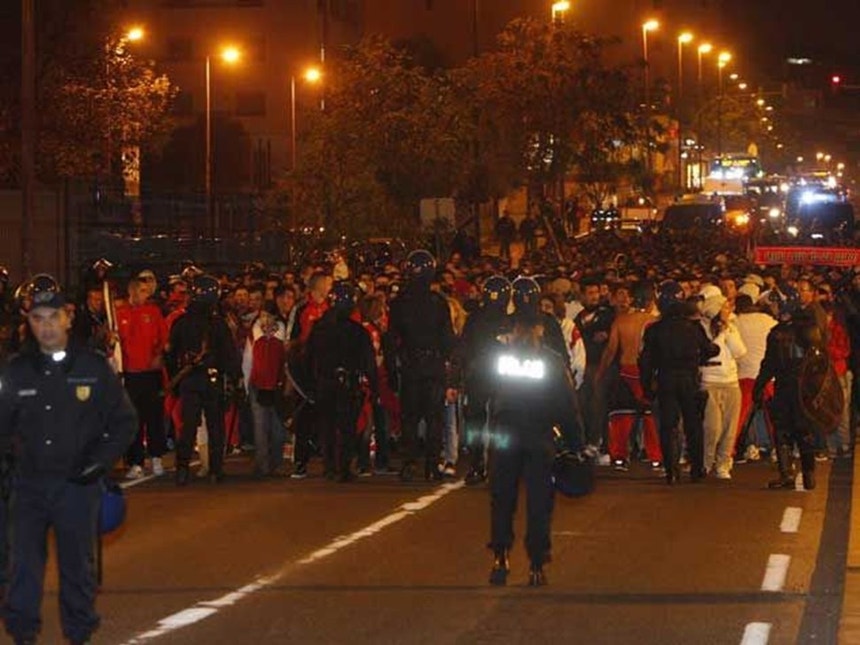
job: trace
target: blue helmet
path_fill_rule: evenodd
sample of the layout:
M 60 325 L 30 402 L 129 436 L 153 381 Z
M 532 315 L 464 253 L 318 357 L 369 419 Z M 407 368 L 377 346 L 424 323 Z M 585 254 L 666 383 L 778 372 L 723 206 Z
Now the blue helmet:
M 428 250 L 420 249 L 411 252 L 407 257 L 405 264 L 405 272 L 413 279 L 428 279 L 432 278 L 436 270 L 436 260 Z
M 99 533 L 103 535 L 110 533 L 118 529 L 124 522 L 126 515 L 126 501 L 121 487 L 115 482 L 108 480 L 103 480 L 101 498 L 99 521 Z
M 512 286 L 509 280 L 503 276 L 499 275 L 494 275 L 487 279 L 482 286 L 482 299 L 485 306 L 491 306 L 495 307 L 506 308 L 510 299 L 512 290 Z
M 514 280 L 511 286 L 512 290 L 514 306 L 518 313 L 524 313 L 528 310 L 532 310 L 536 311 L 538 306 L 541 290 L 535 279 L 529 277 L 521 276 Z
M 328 297 L 331 306 L 337 309 L 350 309 L 356 304 L 356 291 L 354 287 L 351 283 L 344 281 L 339 281 L 334 283 Z
M 220 298 L 220 282 L 213 276 L 205 274 L 194 277 L 192 288 L 192 301 L 198 303 L 209 305 L 216 305 Z
M 657 302 L 660 313 L 665 314 L 674 306 L 684 302 L 684 294 L 683 289 L 677 281 L 673 280 L 666 280 L 659 285 Z
M 562 494 L 569 497 L 578 497 L 586 495 L 593 491 L 594 485 L 594 478 L 593 463 L 585 456 L 569 450 L 562 450 L 557 453 L 553 462 L 552 479 L 555 488 Z

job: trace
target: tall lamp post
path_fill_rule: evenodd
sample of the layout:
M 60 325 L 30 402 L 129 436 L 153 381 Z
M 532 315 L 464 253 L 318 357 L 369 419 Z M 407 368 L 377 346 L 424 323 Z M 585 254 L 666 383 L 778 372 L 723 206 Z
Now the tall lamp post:
M 683 151 L 683 120 L 682 107 L 683 85 L 683 46 L 692 42 L 694 35 L 688 32 L 683 32 L 677 37 L 678 61 L 677 102 L 676 107 L 678 118 L 678 184 L 680 188 L 684 188 Z
M 212 133 L 212 108 L 211 85 L 211 56 L 207 54 L 205 61 L 205 178 L 205 204 L 207 221 L 210 227 L 211 235 L 215 236 L 215 225 L 212 204 L 212 176 L 213 156 Z M 241 58 L 241 53 L 239 49 L 233 46 L 225 46 L 218 55 L 225 64 L 232 65 L 238 63 Z
M 723 70 L 731 60 L 733 56 L 728 52 L 724 51 L 719 54 L 717 63 L 718 71 L 718 147 L 717 151 L 720 158 L 723 152 L 722 145 L 722 114 L 724 94 L 723 77 Z
M 700 45 L 697 49 L 698 60 L 697 77 L 697 131 L 697 147 L 698 173 L 699 177 L 698 184 L 700 188 L 703 186 L 703 178 L 704 172 L 702 155 L 703 151 L 702 136 L 702 111 L 704 104 L 703 79 L 703 68 L 702 66 L 703 56 L 710 53 L 713 49 L 713 45 L 707 42 Z
M 659 28 L 659 21 L 651 19 L 642 24 L 642 35 L 644 70 L 644 91 L 646 124 L 646 144 L 645 159 L 646 169 L 650 171 L 651 167 L 651 112 L 650 79 L 650 65 L 648 55 L 648 33 Z
M 290 80 L 290 124 L 291 147 L 291 171 L 295 172 L 297 168 L 298 157 L 297 156 L 297 119 L 296 96 L 297 92 L 296 85 L 296 75 L 292 74 Z M 302 77 L 305 81 L 312 84 L 320 82 L 322 78 L 322 73 L 320 69 L 316 67 L 310 67 L 303 72 Z M 293 193 L 293 205 L 291 211 L 291 224 L 294 230 L 297 224 L 296 192 L 294 188 Z

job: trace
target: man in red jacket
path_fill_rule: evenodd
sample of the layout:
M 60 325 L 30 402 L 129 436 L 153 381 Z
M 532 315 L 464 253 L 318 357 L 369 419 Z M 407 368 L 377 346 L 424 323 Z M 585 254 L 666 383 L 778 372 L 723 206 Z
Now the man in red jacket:
M 147 449 L 152 459 L 152 473 L 157 476 L 163 474 L 162 456 L 167 449 L 163 421 L 163 353 L 167 338 L 165 324 L 159 307 L 147 300 L 151 293 L 148 281 L 152 271 L 145 271 L 129 280 L 127 302 L 117 307 L 116 311 L 118 332 L 123 359 L 125 387 L 139 416 L 140 426 L 126 458 L 129 467 L 127 479 L 138 479 L 144 476 L 143 468 Z

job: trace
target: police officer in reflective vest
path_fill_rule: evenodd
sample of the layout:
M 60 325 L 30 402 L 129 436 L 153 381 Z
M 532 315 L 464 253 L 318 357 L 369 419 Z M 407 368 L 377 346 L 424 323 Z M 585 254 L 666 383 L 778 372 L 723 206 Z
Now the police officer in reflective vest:
M 308 341 L 309 358 L 316 385 L 320 417 L 325 469 L 327 475 L 346 483 L 355 477 L 351 469 L 352 458 L 357 454 L 357 422 L 366 397 L 378 399 L 378 388 L 375 353 L 368 334 L 360 324 L 351 318 L 356 302 L 356 290 L 349 282 L 336 282 L 329 295 L 330 307 L 314 326 Z
M 53 278 L 44 274 L 34 277 L 29 288 L 30 307 L 26 317 L 36 344 L 10 360 L 0 375 L 0 447 L 5 452 L 11 443 L 14 447 L 15 469 L 10 502 L 11 572 L 4 611 L 6 629 L 17 643 L 34 643 L 41 627 L 40 613 L 49 527 L 54 531 L 60 577 L 60 605 L 63 634 L 71 643 L 85 643 L 100 624 L 94 606 L 97 585 L 94 564 L 101 489 L 99 480 L 127 450 L 137 429 L 137 415 L 120 382 L 102 354 L 68 342 L 71 323 L 64 295 Z
M 465 438 L 470 460 L 470 469 L 466 477 L 466 485 L 474 485 L 483 482 L 486 478 L 485 453 L 486 448 L 487 406 L 492 382 L 491 371 L 492 350 L 496 348 L 498 336 L 509 333 L 511 321 L 507 309 L 510 303 L 511 283 L 503 276 L 496 275 L 487 279 L 482 286 L 482 303 L 480 308 L 468 316 L 456 354 L 456 366 L 460 373 L 464 389 L 464 405 Z
M 719 353 L 719 348 L 709 341 L 701 325 L 689 317 L 689 304 L 684 302 L 682 288 L 676 281 L 666 280 L 659 288 L 658 306 L 661 316 L 659 320 L 646 328 L 639 363 L 641 383 L 645 396 L 658 401 L 660 441 L 668 485 L 680 482 L 680 451 L 679 420 L 683 417 L 683 426 L 691 468 L 690 475 L 693 482 L 704 479 L 703 416 L 701 397 L 699 368 Z
M 401 366 L 402 446 L 405 458 L 400 474 L 401 480 L 410 481 L 415 475 L 415 463 L 423 452 L 425 478 L 439 480 L 443 477 L 439 466 L 442 444 L 442 433 L 446 395 L 455 396 L 453 389 L 446 390 L 451 375 L 448 371 L 448 363 L 455 341 L 449 307 L 444 297 L 430 289 L 437 262 L 427 250 L 415 250 L 408 255 L 405 267 L 409 282 L 405 290 L 392 302 L 390 328 L 396 343 Z M 423 451 L 418 448 L 418 427 L 422 418 L 426 424 L 426 437 Z
M 527 497 L 527 527 L 525 541 L 530 562 L 529 585 L 536 586 L 547 584 L 543 568 L 550 555 L 550 527 L 553 504 L 552 472 L 555 450 L 553 426 L 562 422 L 574 404 L 574 391 L 563 357 L 548 347 L 542 339 L 542 323 L 536 311 L 527 310 L 515 315 L 512 334 L 494 351 L 493 372 L 493 390 L 490 402 L 490 440 L 491 538 L 489 546 L 494 551 L 494 562 L 490 577 L 490 584 L 505 585 L 509 571 L 509 553 L 514 541 L 513 524 L 520 478 L 524 478 Z
M 202 275 L 195 278 L 192 290 L 192 298 L 187 311 L 172 325 L 168 347 L 168 367 L 172 377 L 171 382 L 178 391 L 182 407 L 182 428 L 176 447 L 176 485 L 185 486 L 190 481 L 189 465 L 196 435 L 196 430 L 201 421 L 201 413 L 205 413 L 209 442 L 210 479 L 217 484 L 223 480 L 225 388 L 237 387 L 240 382 L 240 363 L 227 323 L 217 312 L 220 293 L 219 283 L 213 276 Z

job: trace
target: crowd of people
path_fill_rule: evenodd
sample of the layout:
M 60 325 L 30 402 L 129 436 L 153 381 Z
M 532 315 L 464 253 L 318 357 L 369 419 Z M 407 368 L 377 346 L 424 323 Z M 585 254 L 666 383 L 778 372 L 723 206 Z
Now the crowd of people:
M 468 452 L 467 483 L 478 483 L 486 479 L 486 434 L 475 372 L 488 338 L 503 333 L 509 298 L 500 303 L 497 278 L 534 277 L 546 342 L 566 359 L 577 393 L 577 407 L 564 430 L 567 443 L 587 452 L 597 464 L 627 471 L 640 458 L 656 471 L 666 473 L 660 428 L 654 388 L 640 373 L 645 329 L 661 316 L 660 299 L 668 296 L 696 305 L 687 312 L 719 352 L 696 368 L 695 381 L 702 422 L 702 473 L 730 480 L 733 464 L 778 453 L 769 405 L 758 405 L 753 394 L 771 331 L 793 306 L 814 316 L 845 394 L 845 413 L 835 433 L 816 438 L 815 455 L 819 460 L 851 454 L 853 405 L 858 399 L 851 379 L 860 361 L 860 271 L 830 267 L 756 266 L 748 259 L 742 240 L 726 234 L 677 241 L 646 234 L 633 237 L 603 232 L 564 247 L 564 260 L 532 245 L 513 267 L 511 256 L 466 256 L 456 251 L 438 264 L 429 254 L 420 268 L 393 261 L 350 267 L 340 257 L 278 273 L 256 264 L 234 274 L 189 265 L 176 275 L 156 275 L 154 266 L 127 267 L 125 278 L 106 260 L 92 266 L 73 316 L 74 339 L 120 359 L 125 386 L 140 418 L 140 430 L 125 460 L 127 478 L 164 474 L 164 454 L 176 447 L 177 483 L 189 483 L 189 465 L 195 445 L 202 462 L 197 474 L 221 481 L 224 452 L 252 452 L 255 477 L 278 475 L 304 478 L 315 455 L 321 455 L 326 476 L 345 480 L 375 474 L 415 475 L 414 462 L 425 456 L 425 475 L 430 478 L 456 477 L 459 454 Z M 26 342 L 26 325 L 15 315 L 22 304 L 9 297 L 2 329 L 9 352 Z M 418 271 L 434 301 L 415 300 L 412 270 Z M 343 408 L 332 372 L 344 367 L 348 404 Z M 482 309 L 500 313 L 491 325 L 471 325 Z M 440 302 L 445 305 L 446 324 L 438 320 Z M 396 470 L 392 450 L 402 454 Z M 772 384 L 763 389 L 765 399 L 772 394 Z

